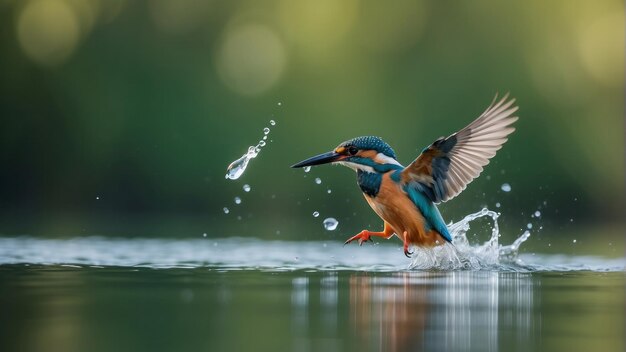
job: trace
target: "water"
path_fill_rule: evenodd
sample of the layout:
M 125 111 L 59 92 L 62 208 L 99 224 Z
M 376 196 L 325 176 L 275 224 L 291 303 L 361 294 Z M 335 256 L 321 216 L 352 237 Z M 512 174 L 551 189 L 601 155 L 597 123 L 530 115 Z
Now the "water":
M 248 151 L 239 158 L 232 162 L 227 168 L 227 172 L 224 178 L 234 180 L 240 178 L 245 171 L 251 159 L 256 158 L 260 152 L 262 148 L 266 146 L 266 142 L 267 136 L 270 132 L 270 128 L 266 127 L 262 130 L 264 135 L 259 141 L 256 146 L 249 146 Z M 270 120 L 270 125 L 274 126 L 277 123 L 273 120 Z
M 362 246 L 343 246 L 344 237 L 325 241 L 271 241 L 246 237 L 211 239 L 203 235 L 190 239 L 162 239 L 82 237 L 67 239 L 46 239 L 31 237 L 0 237 L 0 351 L 198 351 L 421 351 L 572 351 L 624 351 L 625 259 L 557 254 L 519 253 L 520 247 L 532 234 L 527 230 L 510 245 L 499 244 L 498 213 L 484 209 L 450 225 L 454 246 L 440 246 L 432 250 L 416 249 L 413 259 L 404 258 L 400 241 L 380 241 Z M 482 217 L 493 220 L 490 238 L 483 242 L 470 240 L 471 222 Z
M 339 223 L 338 222 L 335 218 L 330 217 L 325 219 L 324 218 L 323 224 L 324 228 L 328 231 L 334 231 L 337 227 Z
M 219 267 L 211 264 L 223 241 L 212 251 L 212 240 L 184 241 L 147 241 L 150 254 L 158 253 L 163 260 L 140 253 L 142 246 L 131 240 L 104 241 L 83 239 L 89 249 L 85 258 L 77 259 L 77 253 L 69 256 L 75 264 L 0 264 L 0 350 L 8 351 L 279 351 L 624 351 L 624 273 L 607 271 L 616 265 L 601 259 L 570 258 L 600 268 L 603 272 L 582 270 L 552 271 L 445 271 L 367 270 L 366 263 L 380 263 L 384 260 L 368 259 L 364 264 L 360 258 L 388 252 L 395 258 L 403 257 L 399 251 L 378 247 L 341 248 L 343 270 L 325 266 L 320 257 L 326 258 L 319 243 L 270 243 L 263 241 L 243 245 L 243 253 L 257 253 L 246 261 L 234 242 L 230 248 L 241 261 L 230 260 L 222 254 Z M 98 244 L 115 245 L 111 254 L 127 256 L 111 260 L 92 253 Z M 277 259 L 275 251 L 287 249 L 299 251 L 300 260 L 281 255 Z M 52 241 L 50 251 L 77 244 L 73 241 Z M 7 239 L 18 244 L 40 246 L 32 239 Z M 32 253 L 31 249 L 21 251 L 25 259 L 37 259 L 41 255 Z M 133 265 L 97 266 L 87 258 L 96 259 L 102 264 L 109 262 Z M 40 260 L 69 258 L 46 252 Z M 552 263 L 563 263 L 558 258 L 545 257 Z M 331 244 L 323 249 L 338 254 Z M 260 254 L 270 249 L 269 260 Z M 123 249 L 129 243 L 133 251 Z M 271 267 L 270 262 L 285 266 Z

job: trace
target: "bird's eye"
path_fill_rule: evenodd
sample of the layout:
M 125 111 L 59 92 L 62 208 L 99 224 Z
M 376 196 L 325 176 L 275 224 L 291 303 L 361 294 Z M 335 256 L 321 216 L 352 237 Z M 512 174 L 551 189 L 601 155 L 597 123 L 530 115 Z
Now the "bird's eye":
M 356 155 L 358 151 L 358 149 L 356 147 L 352 146 L 348 148 L 348 151 L 350 155 Z

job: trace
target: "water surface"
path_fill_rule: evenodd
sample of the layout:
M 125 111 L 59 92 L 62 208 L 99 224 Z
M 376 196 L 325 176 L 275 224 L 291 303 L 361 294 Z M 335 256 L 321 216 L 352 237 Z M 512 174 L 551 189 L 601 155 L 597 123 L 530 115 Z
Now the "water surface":
M 0 351 L 419 351 L 526 351 L 530 350 L 563 351 L 579 350 L 622 351 L 624 347 L 624 260 L 596 257 L 521 255 L 517 264 L 476 270 L 407 270 L 409 263 L 398 246 L 343 246 L 329 242 L 289 242 L 234 239 L 160 240 L 152 239 L 109 239 L 89 237 L 66 240 L 45 240 L 33 238 L 0 238 Z

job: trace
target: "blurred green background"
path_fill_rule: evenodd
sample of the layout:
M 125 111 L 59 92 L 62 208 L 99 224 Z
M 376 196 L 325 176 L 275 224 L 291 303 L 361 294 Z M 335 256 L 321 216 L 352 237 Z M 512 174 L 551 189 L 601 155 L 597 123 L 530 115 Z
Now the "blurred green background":
M 463 194 L 441 207 L 445 220 L 456 220 L 485 206 L 502 212 L 501 223 L 512 240 L 531 221 L 540 238 L 587 241 L 602 235 L 617 240 L 623 235 L 624 183 L 624 8 L 623 1 L 489 1 L 453 2 L 404 0 L 391 2 L 348 0 L 284 1 L 122 0 L 1 0 L 0 5 L 0 113 L 3 121 L 0 130 L 0 233 L 7 235 L 65 236 L 90 235 L 119 236 L 252 236 L 273 239 L 342 239 L 365 228 L 378 229 L 382 224 L 362 198 L 351 170 L 323 166 L 308 173 L 288 168 L 291 164 L 336 146 L 339 142 L 360 135 L 379 135 L 393 146 L 403 164 L 410 163 L 427 144 L 464 126 L 484 110 L 496 93 L 512 92 L 520 107 L 517 130 L 483 173 Z M 225 168 L 263 136 L 263 127 L 272 127 L 268 144 L 238 181 L 225 180 Z M 320 221 L 331 215 L 341 223 L 335 232 L 325 232 Z M 500 190 L 504 182 L 511 184 L 511 193 Z M 541 220 L 529 215 L 540 209 Z M 246 183 L 253 189 L 247 193 L 241 189 Z

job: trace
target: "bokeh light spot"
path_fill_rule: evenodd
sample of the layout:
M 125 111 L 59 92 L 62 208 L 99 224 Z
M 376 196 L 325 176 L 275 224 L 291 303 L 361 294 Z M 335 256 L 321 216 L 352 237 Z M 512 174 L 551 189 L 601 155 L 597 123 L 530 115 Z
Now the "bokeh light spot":
M 599 82 L 605 84 L 615 86 L 622 84 L 624 73 L 624 22 L 622 13 L 613 13 L 597 19 L 583 30 L 579 44 L 579 50 L 583 65 L 590 75 Z
M 18 18 L 17 25 L 17 34 L 19 43 L 27 57 L 38 64 L 45 66 L 56 66 L 64 62 L 73 52 L 80 36 L 77 15 L 66 2 L 58 0 L 36 0 L 28 3 L 23 9 Z
M 282 42 L 273 31 L 263 25 L 247 24 L 229 30 L 225 35 L 222 46 L 219 50 L 216 62 L 218 73 L 226 85 L 238 93 L 246 95 L 254 95 L 262 93 L 272 87 L 279 79 L 286 65 L 286 52 Z
M 188 33 L 199 27 L 210 16 L 210 8 L 211 2 L 206 0 L 151 0 L 148 3 L 151 16 L 158 29 L 166 33 L 173 34 L 183 34 Z
M 329 53 L 340 43 L 354 26 L 359 8 L 359 3 L 355 0 L 345 0 L 341 1 L 331 0 L 307 0 L 299 1 L 283 0 L 280 4 L 279 14 L 287 35 L 305 51 L 308 59 L 314 59 Z

